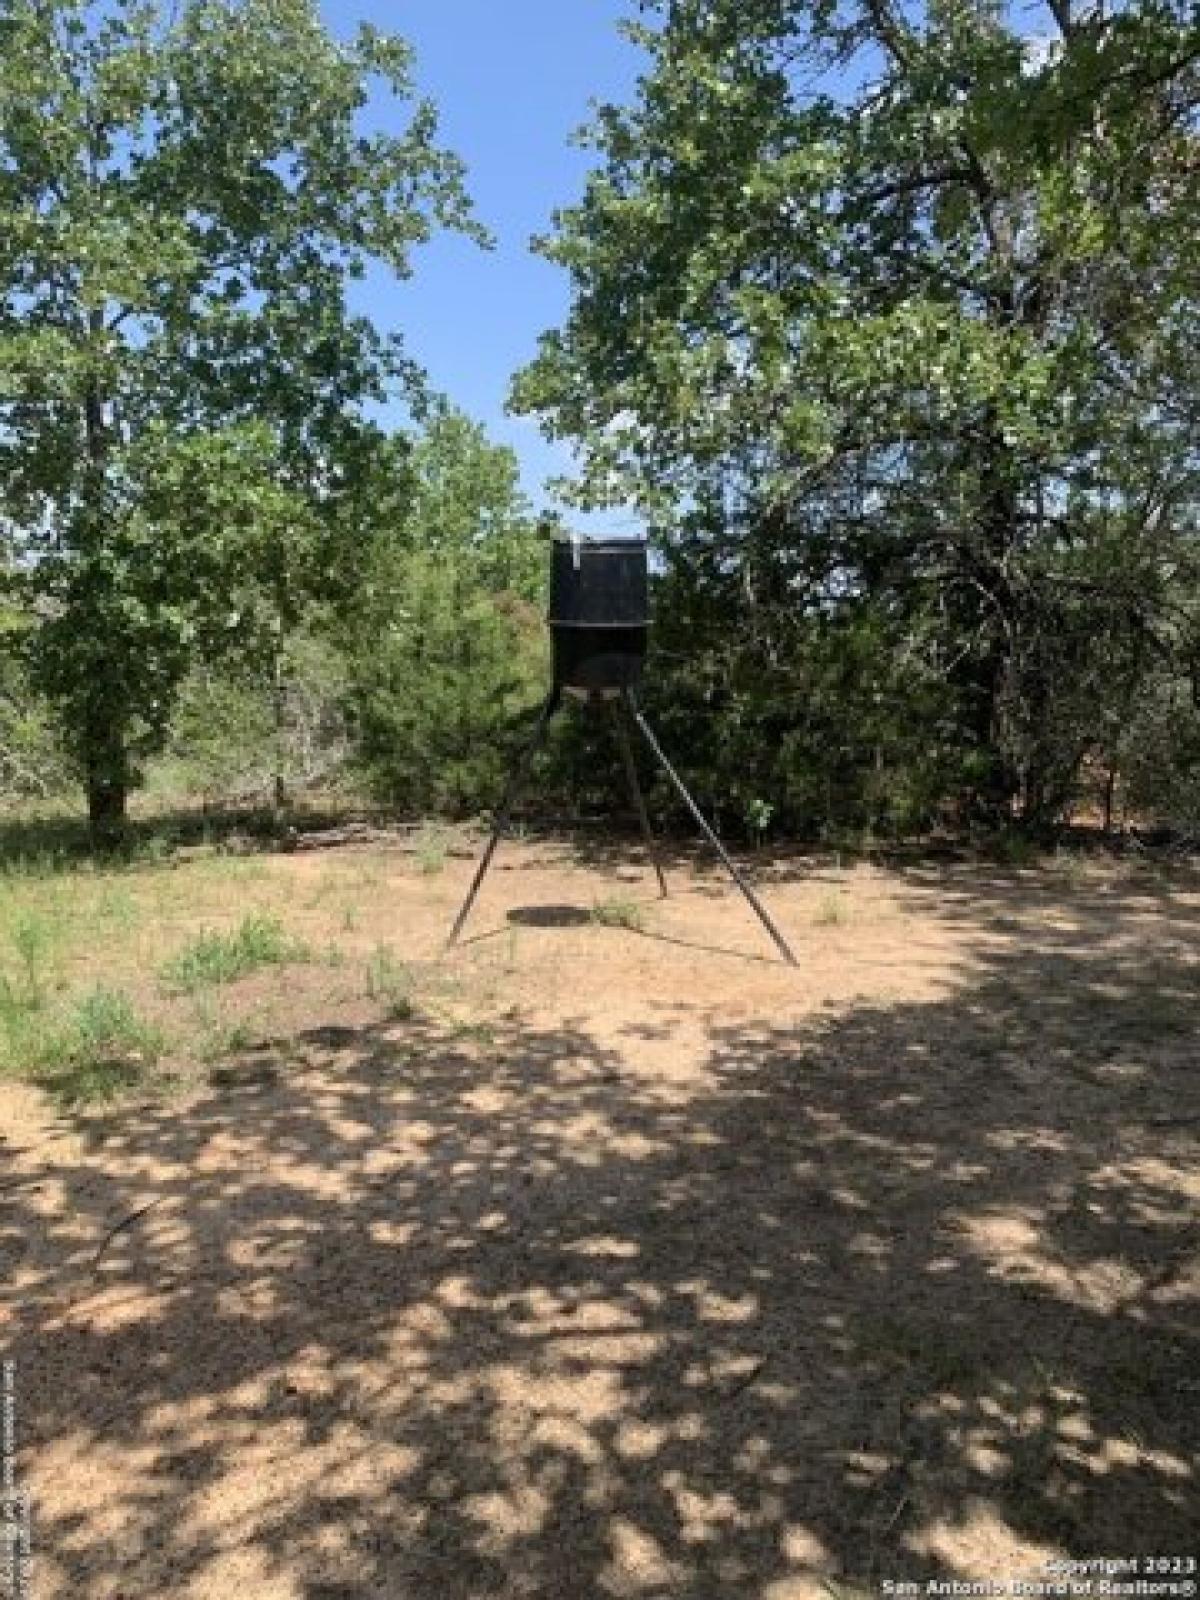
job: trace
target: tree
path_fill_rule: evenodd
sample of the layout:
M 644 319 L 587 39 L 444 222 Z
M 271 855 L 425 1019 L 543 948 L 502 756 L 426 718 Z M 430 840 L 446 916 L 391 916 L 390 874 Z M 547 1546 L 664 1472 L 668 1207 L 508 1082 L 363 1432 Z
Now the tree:
M 995 1 L 672 0 L 630 30 L 651 58 L 636 106 L 602 109 L 593 133 L 601 164 L 545 248 L 574 278 L 572 313 L 517 384 L 517 402 L 585 449 L 584 502 L 633 496 L 709 602 L 727 682 L 753 677 L 752 706 L 793 687 L 792 730 L 804 719 L 809 646 L 840 631 L 848 674 L 824 709 L 855 730 L 853 760 L 865 786 L 887 747 L 913 740 L 912 710 L 928 718 L 918 734 L 960 796 L 988 817 L 1042 820 L 1065 809 L 1084 759 L 1096 755 L 1154 661 L 1194 635 L 1198 469 L 1196 368 L 1189 349 L 1198 293 L 1200 47 L 1190 4 L 1157 0 L 1121 7 L 1054 0 L 1031 25 Z M 889 727 L 866 731 L 864 698 L 890 711 Z
M 407 514 L 374 548 L 368 574 L 345 630 L 352 703 L 363 763 L 378 795 L 411 811 L 434 808 L 462 814 L 495 800 L 511 753 L 511 724 L 534 702 L 545 677 L 545 630 L 541 615 L 546 565 L 544 543 L 520 486 L 517 460 L 511 449 L 491 443 L 480 426 L 450 407 L 438 405 L 411 451 L 412 494 Z
M 0 704 L 0 796 L 1 800 L 44 799 L 66 791 L 70 781 L 64 752 L 52 722 L 39 698 L 34 694 L 20 658 L 19 642 L 28 627 L 28 619 L 16 609 L 0 605 Z
M 315 0 L 112 0 L 0 0 L 0 512 L 13 541 L 20 597 L 35 622 L 29 648 L 38 683 L 61 710 L 98 831 L 120 825 L 139 755 L 161 743 L 176 687 L 202 648 L 279 650 L 304 596 L 327 588 L 356 548 L 353 510 L 387 442 L 363 410 L 415 377 L 399 346 L 349 310 L 347 286 L 374 261 L 404 274 L 412 252 L 438 225 L 471 230 L 458 162 L 437 147 L 434 109 L 411 96 L 406 45 L 365 26 L 350 45 L 336 42 L 321 25 Z M 373 81 L 409 112 L 402 132 L 364 134 L 359 120 Z
M 414 442 L 407 466 L 411 476 L 411 502 L 393 537 L 392 549 L 411 548 L 461 556 L 473 571 L 475 583 L 492 591 L 509 593 L 534 603 L 542 598 L 545 578 L 545 551 L 534 536 L 532 510 L 520 487 L 519 463 L 513 449 L 491 442 L 482 426 L 443 400 L 431 406 L 422 434 Z

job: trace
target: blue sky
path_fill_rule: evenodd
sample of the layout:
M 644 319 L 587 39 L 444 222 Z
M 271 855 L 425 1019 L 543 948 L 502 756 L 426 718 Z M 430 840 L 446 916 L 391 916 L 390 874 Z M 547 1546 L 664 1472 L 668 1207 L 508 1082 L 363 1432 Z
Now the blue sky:
M 436 387 L 519 453 L 526 490 L 542 505 L 545 479 L 570 467 L 566 452 L 545 442 L 532 421 L 505 417 L 504 408 L 510 375 L 533 355 L 538 333 L 562 320 L 569 301 L 566 275 L 530 251 L 530 238 L 547 229 L 553 209 L 578 197 L 591 157 L 568 141 L 588 116 L 590 99 L 629 100 L 642 59 L 617 33 L 616 22 L 633 8 L 622 0 L 323 0 L 324 13 L 335 32 L 345 35 L 363 20 L 399 33 L 415 46 L 418 87 L 436 101 L 442 117 L 442 141 L 465 159 L 476 212 L 497 240 L 490 253 L 454 237 L 440 238 L 418 254 L 413 278 L 401 284 L 377 274 L 363 287 L 363 306 L 381 326 L 399 329 Z M 614 529 L 630 526 L 619 511 L 604 519 Z

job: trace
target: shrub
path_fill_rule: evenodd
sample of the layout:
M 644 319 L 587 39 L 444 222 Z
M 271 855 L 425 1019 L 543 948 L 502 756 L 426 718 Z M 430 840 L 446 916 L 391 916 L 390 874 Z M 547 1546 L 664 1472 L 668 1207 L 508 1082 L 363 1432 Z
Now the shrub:
M 370 630 L 353 660 L 351 693 L 366 776 L 377 798 L 406 812 L 473 813 L 495 802 L 503 786 L 522 719 L 544 688 L 544 630 L 535 608 L 515 597 L 488 593 L 467 554 L 419 555 L 398 559 L 387 583 L 393 600 L 378 628 Z

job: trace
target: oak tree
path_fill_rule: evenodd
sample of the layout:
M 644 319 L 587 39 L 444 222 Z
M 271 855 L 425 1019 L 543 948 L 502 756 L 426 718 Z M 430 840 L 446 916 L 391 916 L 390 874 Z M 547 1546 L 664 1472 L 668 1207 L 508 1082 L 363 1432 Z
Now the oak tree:
M 415 378 L 400 345 L 351 309 L 349 286 L 374 264 L 404 275 L 412 253 L 438 226 L 472 230 L 459 162 L 437 145 L 434 107 L 413 94 L 407 45 L 366 26 L 344 43 L 323 27 L 315 0 L 0 0 L 0 516 L 14 553 L 10 579 L 34 625 L 25 634 L 37 683 L 60 709 L 98 831 L 120 826 L 139 758 L 162 738 L 176 688 L 200 650 L 271 650 L 306 595 L 335 581 L 358 538 L 354 507 L 386 442 L 369 409 Z M 374 90 L 392 107 L 384 130 L 369 131 L 363 115 Z

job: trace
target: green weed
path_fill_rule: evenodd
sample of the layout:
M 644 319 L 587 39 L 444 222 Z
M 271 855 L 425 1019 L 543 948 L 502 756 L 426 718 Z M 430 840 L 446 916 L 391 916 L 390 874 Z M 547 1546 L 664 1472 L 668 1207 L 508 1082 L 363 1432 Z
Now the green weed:
M 10 931 L 11 942 L 20 967 L 20 981 L 30 1009 L 38 1009 L 45 1003 L 47 984 L 46 963 L 54 942 L 53 924 L 44 914 L 28 909 L 17 916 Z
M 103 889 L 97 899 L 94 910 L 96 920 L 110 925 L 124 932 L 132 931 L 137 926 L 140 914 L 137 901 L 127 888 L 112 886 Z
M 269 865 L 261 855 L 243 853 L 231 850 L 219 845 L 209 854 L 204 855 L 195 865 L 201 868 L 206 876 L 225 881 L 260 881 L 269 877 Z
M 814 912 L 813 921 L 820 926 L 828 926 L 839 925 L 845 921 L 847 916 L 846 904 L 840 894 L 831 893 L 824 896 Z
M 771 804 L 760 798 L 754 798 L 747 802 L 745 809 L 745 819 L 748 827 L 752 830 L 756 850 L 761 848 L 772 821 L 775 809 Z
M 497 1035 L 495 1027 L 486 1021 L 461 1021 L 453 1026 L 453 1038 L 485 1046 L 492 1046 L 496 1041 Z
M 593 922 L 601 926 L 639 931 L 644 928 L 645 920 L 643 909 L 636 901 L 620 897 L 611 897 L 593 905 L 590 915 Z
M 1000 835 L 993 841 L 992 850 L 997 860 L 1003 865 L 1018 869 L 1030 867 L 1036 864 L 1040 854 L 1038 847 L 1032 840 L 1018 832 L 1008 832 Z
M 228 1016 L 211 996 L 201 992 L 195 999 L 195 1022 L 197 1030 L 191 1045 L 190 1054 L 201 1063 L 209 1064 L 248 1049 L 255 1041 L 255 1028 L 251 1019 L 244 1016 Z
M 46 848 L 5 858 L 0 866 L 0 874 L 5 880 L 16 883 L 23 882 L 36 882 L 56 878 L 77 870 L 79 863 L 64 851 Z
M 278 919 L 260 914 L 248 914 L 233 932 L 223 934 L 207 929 L 161 968 L 161 978 L 173 989 L 187 993 L 203 987 L 231 983 L 262 967 L 283 965 L 308 959 L 306 946 L 287 935 Z
M 380 944 L 376 947 L 368 961 L 366 971 L 366 991 L 370 998 L 384 1005 L 389 1016 L 396 1020 L 409 1020 L 415 1015 L 414 982 L 411 970 L 397 958 L 389 946 Z
M 418 867 L 421 873 L 428 876 L 437 875 L 444 870 L 448 856 L 449 840 L 445 830 L 436 826 L 426 826 L 419 831 L 416 840 L 416 856 Z
M 132 861 L 152 865 L 162 865 L 174 858 L 178 850 L 178 840 L 176 835 L 171 829 L 164 829 L 150 834 L 138 842 L 131 855 Z
M 99 986 L 83 997 L 62 1026 L 42 1034 L 33 1064 L 48 1088 L 65 1104 L 76 1105 L 111 1099 L 140 1082 L 147 1068 L 155 1065 L 162 1053 L 164 1040 L 160 1030 L 140 1017 L 126 994 Z
M 45 1004 L 47 992 L 44 970 L 45 955 L 49 947 L 49 933 L 45 921 L 36 912 L 26 911 L 18 914 L 9 928 L 9 940 L 15 959 L 15 971 L 0 972 L 0 1058 L 5 1066 L 17 1068 L 31 1064 L 37 1053 L 37 1043 L 44 1026 L 40 1015 Z
M 0 977 L 0 1062 L 5 1068 L 17 1069 L 30 1065 L 37 1055 L 36 1045 L 42 1026 L 37 1007 L 31 1005 L 27 993 L 7 977 Z

